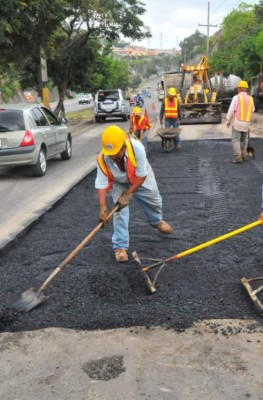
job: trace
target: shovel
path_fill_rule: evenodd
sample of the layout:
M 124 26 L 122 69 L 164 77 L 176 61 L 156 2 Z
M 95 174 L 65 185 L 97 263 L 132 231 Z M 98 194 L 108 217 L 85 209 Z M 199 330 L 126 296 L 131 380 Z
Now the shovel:
M 64 259 L 48 277 L 44 282 L 40 288 L 36 291 L 32 288 L 29 289 L 22 293 L 21 298 L 16 302 L 16 306 L 19 311 L 27 312 L 31 310 L 46 300 L 46 297 L 43 292 L 47 286 L 51 281 L 63 268 L 65 266 L 77 255 L 80 251 L 93 237 L 103 226 L 103 222 L 100 222 L 78 246 Z M 116 211 L 118 211 L 119 207 L 117 204 L 111 211 L 107 217 L 107 221 L 110 221 Z
M 263 224 L 262 220 L 258 220 L 254 222 L 237 229 L 228 233 L 211 240 L 199 245 L 177 254 L 173 256 L 159 261 L 148 266 L 143 267 L 141 270 L 146 280 L 146 283 L 151 293 L 154 293 L 156 290 L 154 285 L 156 281 L 157 275 L 152 282 L 150 278 L 147 273 L 152 269 L 154 269 L 158 267 L 163 268 L 164 264 L 170 262 L 177 260 L 183 257 L 198 251 L 209 246 L 229 238 L 250 229 Z

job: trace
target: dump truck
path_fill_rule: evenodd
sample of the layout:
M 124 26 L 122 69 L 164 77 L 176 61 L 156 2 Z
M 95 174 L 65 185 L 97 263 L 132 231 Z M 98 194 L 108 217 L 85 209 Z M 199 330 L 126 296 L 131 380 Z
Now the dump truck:
M 217 90 L 212 85 L 208 72 L 207 56 L 203 56 L 198 64 L 194 65 L 186 65 L 182 64 L 180 71 L 170 72 L 164 74 L 163 76 L 165 97 L 170 87 L 176 88 L 177 92 L 177 97 L 180 104 L 182 117 L 182 124 L 193 124 L 216 123 L 221 123 L 222 117 L 222 103 L 217 101 Z
M 256 76 L 251 78 L 250 85 L 250 95 L 253 97 L 254 101 L 255 109 L 256 113 L 259 109 L 263 109 L 263 71 Z
M 211 79 L 212 86 L 217 89 L 217 101 L 222 103 L 222 110 L 223 112 L 227 112 L 233 97 L 235 95 L 238 93 L 237 88 L 238 84 L 242 79 L 238 76 L 228 73 L 229 72 L 217 71 L 219 72 L 215 72 Z

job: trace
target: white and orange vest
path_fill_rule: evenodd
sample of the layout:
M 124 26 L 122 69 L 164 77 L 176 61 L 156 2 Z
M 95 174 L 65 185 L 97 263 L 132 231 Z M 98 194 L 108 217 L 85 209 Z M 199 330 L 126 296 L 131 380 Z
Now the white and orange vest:
M 238 104 L 235 117 L 240 121 L 250 122 L 252 118 L 253 104 L 253 100 L 252 96 L 238 94 Z

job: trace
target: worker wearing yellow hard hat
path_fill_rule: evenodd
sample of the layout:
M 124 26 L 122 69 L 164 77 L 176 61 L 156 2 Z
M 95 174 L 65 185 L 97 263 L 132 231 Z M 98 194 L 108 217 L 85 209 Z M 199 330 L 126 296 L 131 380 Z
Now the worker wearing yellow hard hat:
M 135 107 L 131 116 L 130 121 L 130 133 L 136 138 L 142 141 L 142 142 L 147 152 L 148 141 L 149 129 L 150 131 L 151 125 L 148 117 L 149 116 L 142 113 L 142 109 L 138 107 Z
M 134 197 L 142 209 L 149 224 L 153 226 L 163 233 L 172 233 L 172 228 L 169 224 L 162 220 L 162 199 L 158 189 L 154 173 L 147 159 L 145 150 L 142 143 L 126 134 L 119 126 L 109 126 L 102 132 L 102 150 L 97 159 L 97 174 L 95 184 L 98 193 L 99 211 L 99 217 L 105 226 L 108 221 L 108 217 L 109 213 L 106 202 L 106 194 L 110 189 L 112 194 L 113 204 L 118 204 L 119 210 L 114 214 L 113 221 L 114 230 L 112 238 L 112 244 L 116 262 L 123 262 L 128 261 L 129 235 L 129 207 L 130 200 Z
M 254 104 L 253 97 L 248 94 L 249 85 L 248 85 L 247 81 L 242 80 L 238 83 L 237 88 L 238 94 L 233 97 L 227 113 L 226 120 L 228 129 L 232 124 L 232 133 L 231 137 L 234 156 L 233 163 L 236 164 L 241 164 L 247 160 L 247 150 L 249 135 L 249 127 L 252 120 L 252 116 L 255 109 Z
M 176 128 L 180 125 L 181 117 L 181 112 L 180 105 L 176 96 L 177 92 L 175 88 L 171 86 L 168 90 L 167 95 L 164 99 L 161 106 L 159 118 L 160 118 L 160 124 L 163 125 L 163 117 L 165 124 L 165 128 Z M 180 135 L 176 135 L 174 139 L 176 149 L 179 150 L 181 149 L 181 140 Z

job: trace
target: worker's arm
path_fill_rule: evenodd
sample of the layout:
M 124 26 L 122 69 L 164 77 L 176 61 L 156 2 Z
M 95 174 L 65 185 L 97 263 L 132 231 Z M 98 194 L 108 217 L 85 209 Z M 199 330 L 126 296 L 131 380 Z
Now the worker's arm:
M 108 222 L 107 217 L 108 219 L 109 212 L 107 208 L 106 201 L 106 190 L 104 189 L 98 189 L 97 191 L 99 206 L 99 220 L 104 224 L 102 225 L 106 225 Z
M 233 97 L 227 113 L 226 120 L 228 129 L 230 127 L 231 123 L 234 118 L 235 112 L 237 108 L 238 103 L 238 99 L 237 95 Z
M 97 192 L 98 200 L 100 208 L 101 207 L 106 207 L 106 189 L 98 189 Z
M 136 177 L 136 178 L 132 185 L 126 190 L 122 192 L 116 203 L 119 207 L 119 210 L 129 205 L 129 203 L 133 196 L 133 194 L 142 184 L 146 178 L 146 176 L 144 177 Z

